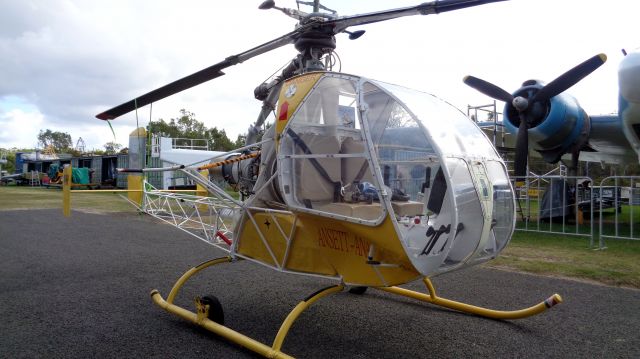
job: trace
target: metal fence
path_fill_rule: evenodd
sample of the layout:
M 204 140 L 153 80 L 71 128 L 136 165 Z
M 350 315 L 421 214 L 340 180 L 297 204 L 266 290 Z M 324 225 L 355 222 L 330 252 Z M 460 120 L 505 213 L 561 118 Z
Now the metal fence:
M 578 189 L 577 184 L 593 180 L 589 177 L 581 176 L 568 176 L 547 175 L 541 176 L 512 177 L 516 184 L 514 187 L 517 199 L 517 215 L 516 230 L 583 236 L 590 238 L 593 246 L 594 234 L 593 196 L 589 193 Z
M 639 240 L 640 236 L 640 176 L 612 176 L 603 179 L 600 184 L 600 189 L 598 194 L 599 208 L 599 228 L 600 246 L 604 248 L 604 238 L 630 239 Z M 604 211 L 606 207 L 615 209 L 613 215 L 605 216 Z
M 592 186 L 594 182 L 592 178 L 585 176 L 538 175 L 513 178 L 517 199 L 517 215 L 516 230 L 582 236 L 590 238 L 590 247 L 595 247 L 595 241 L 598 237 L 598 248 L 605 248 L 604 238 L 611 238 L 640 240 L 640 176 L 614 176 L 603 179 L 598 186 Z

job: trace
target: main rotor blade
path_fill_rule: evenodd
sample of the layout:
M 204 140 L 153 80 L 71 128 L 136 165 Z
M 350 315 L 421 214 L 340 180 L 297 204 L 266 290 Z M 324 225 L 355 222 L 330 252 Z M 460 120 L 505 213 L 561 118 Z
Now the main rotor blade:
M 469 76 L 464 77 L 463 82 L 469 86 L 486 95 L 490 97 L 504 102 L 511 103 L 513 100 L 513 96 L 509 93 L 501 88 L 493 84 L 486 81 L 469 75 Z
M 518 130 L 516 140 L 515 155 L 514 164 L 515 176 L 518 177 L 523 177 L 527 175 L 527 171 L 528 143 L 528 129 L 526 121 L 521 117 L 520 124 Z M 521 178 L 517 179 L 520 180 L 524 180 Z
M 339 33 L 351 26 L 363 25 L 392 19 L 405 16 L 437 14 L 443 12 L 451 11 L 495 2 L 508 1 L 506 0 L 440 0 L 438 1 L 426 2 L 416 6 L 407 7 L 362 14 L 342 17 L 324 22 L 323 25 L 330 25 L 334 27 L 334 34 Z
M 594 71 L 606 62 L 607 58 L 605 54 L 599 54 L 594 56 L 561 75 L 538 91 L 534 96 L 532 102 L 541 101 L 545 101 L 563 92 L 574 85 Z
M 288 44 L 292 43 L 300 32 L 300 28 L 292 32 L 236 55 L 231 56 L 220 62 L 190 75 L 166 85 L 106 111 L 95 116 L 99 119 L 106 120 L 114 119 L 135 109 L 162 99 L 205 82 L 214 79 L 223 75 L 222 69 L 238 64 L 254 57 Z
M 313 20 L 299 27 L 294 31 L 244 52 L 227 58 L 223 61 L 176 81 L 99 114 L 95 117 L 103 120 L 107 120 L 116 118 L 135 109 L 146 105 L 218 77 L 225 75 L 221 70 L 280 47 L 294 42 L 297 37 L 306 30 L 313 27 L 331 27 L 333 34 L 340 33 L 348 27 L 352 26 L 372 23 L 410 15 L 426 15 L 449 11 L 506 0 L 441 0 L 421 4 L 416 6 L 344 17 L 326 21 Z

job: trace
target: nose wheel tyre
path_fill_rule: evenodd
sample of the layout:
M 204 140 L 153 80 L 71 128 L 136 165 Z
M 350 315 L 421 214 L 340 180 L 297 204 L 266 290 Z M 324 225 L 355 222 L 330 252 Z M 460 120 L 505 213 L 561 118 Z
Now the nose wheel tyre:
M 219 324 L 224 325 L 224 314 L 222 306 L 218 298 L 212 295 L 207 295 L 209 296 L 204 296 L 201 300 L 201 304 L 209 305 L 209 309 L 208 313 L 207 318 Z
M 368 287 L 366 286 L 354 286 L 349 289 L 348 292 L 352 294 L 361 295 L 365 293 L 367 291 Z

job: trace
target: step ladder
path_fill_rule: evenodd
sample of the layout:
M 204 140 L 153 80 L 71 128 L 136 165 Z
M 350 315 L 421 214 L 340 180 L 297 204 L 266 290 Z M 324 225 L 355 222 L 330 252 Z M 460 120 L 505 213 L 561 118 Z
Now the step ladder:
M 30 185 L 33 187 L 33 186 L 37 186 L 37 187 L 41 186 L 40 176 L 39 171 L 32 170 L 31 173 Z

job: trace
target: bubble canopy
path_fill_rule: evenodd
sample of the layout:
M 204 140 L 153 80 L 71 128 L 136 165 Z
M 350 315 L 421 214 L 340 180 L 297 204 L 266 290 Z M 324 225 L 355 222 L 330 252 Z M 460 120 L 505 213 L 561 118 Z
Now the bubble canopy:
M 493 258 L 508 242 L 512 234 L 515 216 L 514 197 L 504 164 L 490 142 L 478 127 L 459 110 L 431 94 L 363 78 L 341 74 L 327 73 L 320 77 L 296 109 L 281 134 L 278 146 L 278 181 L 285 203 L 298 211 L 371 226 L 378 225 L 387 218 L 391 218 L 406 254 L 419 272 L 431 274 Z

